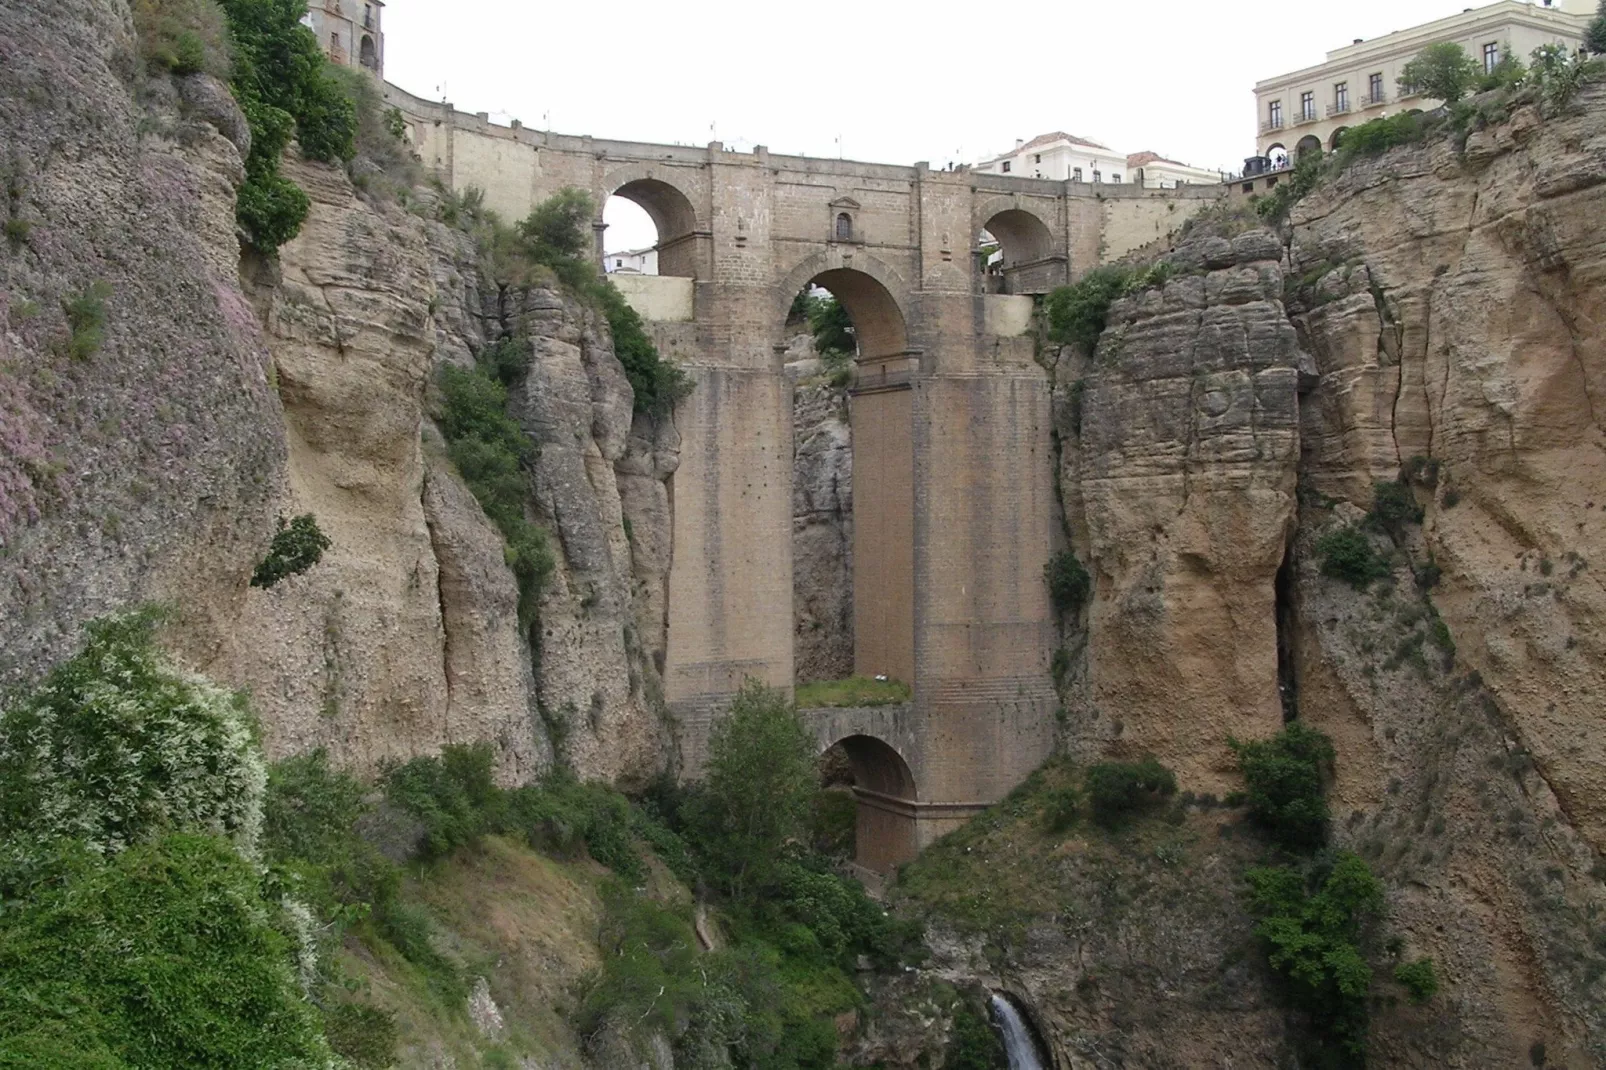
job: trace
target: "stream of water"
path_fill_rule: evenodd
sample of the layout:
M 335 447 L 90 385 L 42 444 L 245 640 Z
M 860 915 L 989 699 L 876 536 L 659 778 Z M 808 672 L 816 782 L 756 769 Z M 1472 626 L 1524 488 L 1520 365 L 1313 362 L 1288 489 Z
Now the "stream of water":
M 1016 1007 L 1008 1000 L 995 993 L 991 997 L 991 1008 L 995 1022 L 1004 1042 L 1010 1070 L 1045 1070 L 1030 1030 Z

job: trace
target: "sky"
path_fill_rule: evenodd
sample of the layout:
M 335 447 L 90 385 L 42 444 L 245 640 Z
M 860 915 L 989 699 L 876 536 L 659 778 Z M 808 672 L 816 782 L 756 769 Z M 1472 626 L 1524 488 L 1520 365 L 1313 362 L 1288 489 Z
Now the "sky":
M 420 97 L 450 100 L 458 109 L 575 135 L 701 145 L 715 139 L 744 150 L 761 143 L 774 152 L 900 164 L 972 163 L 1046 131 L 1062 130 L 1130 153 L 1147 150 L 1200 166 L 1236 171 L 1254 150 L 1257 117 L 1252 90 L 1257 81 L 1321 62 L 1330 49 L 1455 13 L 1467 5 L 1456 0 L 1348 0 L 1344 3 L 1248 4 L 1175 0 L 1090 4 L 1082 0 L 1009 0 L 958 5 L 944 0 L 863 0 L 813 5 L 711 0 L 533 3 L 508 0 L 389 0 L 384 12 L 386 77 Z M 606 209 L 608 250 L 652 245 L 655 232 L 641 209 L 613 197 Z

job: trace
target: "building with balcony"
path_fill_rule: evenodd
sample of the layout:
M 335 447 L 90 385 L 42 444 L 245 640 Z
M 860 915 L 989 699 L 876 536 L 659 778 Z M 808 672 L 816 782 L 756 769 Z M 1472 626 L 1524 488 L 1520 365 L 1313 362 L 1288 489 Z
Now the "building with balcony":
M 1596 0 L 1504 0 L 1368 41 L 1357 38 L 1351 45 L 1329 52 L 1325 63 L 1261 81 L 1255 87 L 1258 117 L 1257 154 L 1275 164 L 1311 151 L 1332 152 L 1349 127 L 1404 110 L 1431 110 L 1443 103 L 1402 89 L 1398 83 L 1404 66 L 1429 44 L 1454 41 L 1489 71 L 1508 53 L 1526 62 L 1531 53 L 1541 45 L 1558 44 L 1574 51 L 1581 46 L 1585 29 L 1595 12 Z
M 384 38 L 382 26 L 383 0 L 310 0 L 308 14 L 304 21 L 312 30 L 332 62 L 342 65 L 364 69 L 382 79 L 384 66 Z

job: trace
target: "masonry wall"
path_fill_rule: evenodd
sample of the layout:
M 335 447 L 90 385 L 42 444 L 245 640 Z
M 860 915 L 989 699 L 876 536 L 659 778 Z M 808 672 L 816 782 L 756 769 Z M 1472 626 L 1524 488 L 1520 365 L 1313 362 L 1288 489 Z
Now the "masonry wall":
M 854 508 L 854 668 L 857 675 L 870 676 L 883 673 L 908 684 L 915 681 L 913 603 L 914 599 L 912 393 L 907 388 L 856 394 L 851 405 L 855 489 Z

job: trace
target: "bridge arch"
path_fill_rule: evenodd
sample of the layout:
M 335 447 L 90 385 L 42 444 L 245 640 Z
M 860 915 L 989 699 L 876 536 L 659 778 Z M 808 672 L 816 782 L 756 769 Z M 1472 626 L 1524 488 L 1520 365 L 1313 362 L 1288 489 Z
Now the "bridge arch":
M 1018 196 L 1002 195 L 988 198 L 975 205 L 973 218 L 977 233 L 991 236 L 999 246 L 1001 257 L 991 265 L 977 264 L 977 270 L 983 274 L 1002 278 L 995 284 L 1005 292 L 1026 294 L 1044 292 L 1069 280 L 1064 258 L 1052 224 Z
M 836 740 L 821 753 L 839 747 L 845 754 L 854 776 L 853 791 L 856 805 L 854 862 L 867 869 L 886 874 L 918 854 L 916 819 L 917 785 L 909 764 L 895 747 L 874 735 L 854 733 Z
M 827 288 L 844 307 L 853 323 L 861 362 L 899 356 L 909 349 L 904 309 L 897 295 L 907 293 L 902 279 L 888 266 L 861 252 L 830 251 L 814 255 L 793 268 L 776 292 L 776 322 L 783 321 L 794 295 L 811 283 Z
M 609 197 L 620 197 L 637 205 L 648 215 L 657 231 L 658 275 L 698 278 L 702 276 L 697 238 L 708 231 L 705 220 L 700 219 L 693 200 L 683 188 L 663 178 L 661 169 L 639 165 L 619 169 L 605 176 L 599 213 Z

